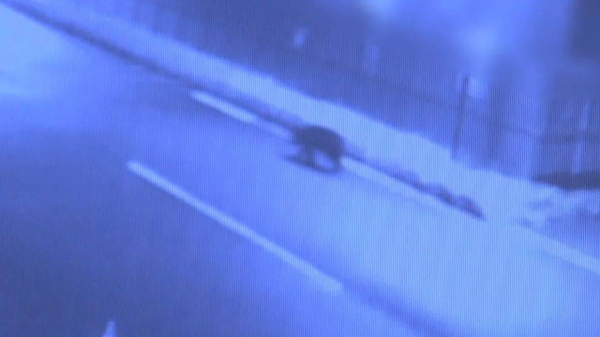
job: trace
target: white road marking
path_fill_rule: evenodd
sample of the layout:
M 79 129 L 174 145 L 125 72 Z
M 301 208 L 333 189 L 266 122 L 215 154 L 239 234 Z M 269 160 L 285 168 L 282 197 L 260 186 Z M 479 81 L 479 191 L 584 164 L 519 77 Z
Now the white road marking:
M 321 285 L 324 289 L 332 293 L 337 293 L 343 290 L 343 284 L 315 267 L 253 231 L 236 220 L 215 208 L 199 200 L 189 193 L 152 170 L 135 161 L 131 161 L 127 163 L 127 168 L 133 173 L 182 202 L 211 218 L 216 221 L 224 227 L 274 255 L 284 262 L 298 270 Z
M 211 107 L 236 119 L 242 122 L 252 124 L 256 124 L 258 119 L 255 115 L 228 102 L 203 92 L 199 91 L 192 91 L 190 94 L 193 99 L 201 103 Z
M 443 202 L 432 196 L 416 191 L 405 183 L 399 181 L 378 170 L 358 161 L 348 158 L 343 158 L 343 165 L 347 170 L 364 179 L 384 187 L 391 191 L 400 195 L 417 201 L 423 205 L 425 205 L 437 210 L 446 211 L 453 211 L 455 209 L 443 203 Z M 463 213 L 462 211 L 456 210 L 456 212 Z
M 290 137 L 290 131 L 275 124 L 263 121 L 253 113 L 212 95 L 199 91 L 193 91 L 189 94 L 194 100 L 204 105 L 210 106 L 212 108 L 244 123 L 251 124 L 264 130 L 278 137 L 286 139 Z
M 278 126 L 274 124 L 266 122 L 262 123 L 259 123 L 259 127 L 260 127 L 266 131 L 277 137 L 285 139 L 290 139 L 292 134 L 291 131 L 290 131 L 283 127 Z
M 547 253 L 583 269 L 587 270 L 599 276 L 600 276 L 600 260 L 591 256 L 585 254 L 572 248 L 561 242 L 548 238 L 533 231 L 518 227 L 523 231 L 526 238 L 531 244 L 536 246 Z

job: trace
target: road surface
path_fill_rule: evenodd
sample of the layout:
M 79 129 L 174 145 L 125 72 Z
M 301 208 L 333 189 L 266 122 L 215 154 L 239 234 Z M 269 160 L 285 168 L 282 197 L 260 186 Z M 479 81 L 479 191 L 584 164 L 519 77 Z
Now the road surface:
M 201 105 L 190 98 L 188 88 L 83 43 L 43 28 L 1 7 L 2 37 L 11 43 L 2 57 L 0 104 L 0 154 L 0 336 L 101 336 L 109 320 L 116 320 L 119 336 L 362 336 L 416 335 L 404 323 L 346 294 L 324 287 L 302 264 L 304 260 L 325 261 L 302 251 L 302 233 L 285 231 L 291 225 L 284 219 L 305 218 L 295 206 L 296 199 L 317 191 L 314 187 L 328 179 L 294 166 L 282 159 L 288 148 L 281 139 Z M 219 222 L 175 198 L 131 170 L 134 161 L 161 172 L 203 199 L 252 225 L 255 230 L 274 230 L 270 242 L 280 247 L 274 252 L 222 226 Z M 270 220 L 266 212 L 275 213 L 281 222 Z M 7 36 L 12 29 L 19 29 L 20 36 Z M 299 181 L 312 180 L 304 189 Z M 286 253 L 297 260 L 281 258 Z
M 455 318 L 462 329 L 467 322 L 482 327 L 498 327 L 498 335 L 519 331 L 525 335 L 555 333 L 585 335 L 598 332 L 600 282 L 598 275 L 528 246 L 510 230 L 497 229 L 451 210 L 444 212 L 345 171 L 335 178 L 298 167 L 283 159 L 291 149 L 281 137 L 229 116 L 194 100 L 188 87 L 57 32 L 50 31 L 2 8 L 0 34 L 5 51 L 0 57 L 0 157 L 0 336 L 101 336 L 108 322 L 114 319 L 120 336 L 391 336 L 449 333 L 448 318 Z M 440 317 L 423 315 L 416 307 L 438 312 Z

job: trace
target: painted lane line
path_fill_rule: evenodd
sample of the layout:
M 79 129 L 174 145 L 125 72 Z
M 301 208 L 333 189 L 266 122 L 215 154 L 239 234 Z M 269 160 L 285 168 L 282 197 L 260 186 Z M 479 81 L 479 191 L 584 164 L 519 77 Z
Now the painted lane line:
M 228 102 L 203 92 L 199 91 L 193 91 L 189 94 L 194 100 L 217 110 L 225 114 L 242 122 L 252 124 L 256 124 L 258 120 L 255 115 Z
M 438 200 L 432 196 L 424 194 L 416 191 L 405 183 L 401 182 L 378 170 L 365 164 L 350 158 L 342 159 L 344 168 L 361 178 L 381 186 L 394 193 L 406 198 L 409 198 L 423 205 L 442 212 L 454 211 L 461 214 L 465 214 L 461 211 L 455 210 L 451 207 Z
M 246 110 L 224 100 L 204 92 L 198 91 L 191 91 L 190 95 L 192 99 L 202 104 L 210 107 L 217 111 L 244 123 L 251 124 L 262 129 L 263 130 L 268 132 L 277 137 L 286 139 L 290 138 L 291 132 L 288 130 L 275 124 L 262 120 L 253 113 Z
M 233 232 L 270 253 L 274 255 L 285 263 L 298 270 L 308 277 L 314 280 L 326 290 L 332 293 L 338 293 L 342 291 L 343 287 L 342 283 L 281 247 L 258 234 L 233 218 L 213 207 L 203 202 L 149 168 L 135 161 L 131 161 L 127 163 L 127 168 L 133 173 L 158 188 L 198 211 L 211 218 L 227 229 Z
M 523 229 L 526 233 L 527 237 L 531 243 L 531 244 L 536 246 L 550 255 L 554 256 L 580 268 L 587 270 L 600 277 L 600 260 L 576 250 L 561 242 L 553 240 L 529 230 Z
M 260 128 L 268 132 L 277 137 L 285 139 L 291 139 L 292 136 L 292 132 L 287 129 L 268 122 L 264 122 L 259 124 Z

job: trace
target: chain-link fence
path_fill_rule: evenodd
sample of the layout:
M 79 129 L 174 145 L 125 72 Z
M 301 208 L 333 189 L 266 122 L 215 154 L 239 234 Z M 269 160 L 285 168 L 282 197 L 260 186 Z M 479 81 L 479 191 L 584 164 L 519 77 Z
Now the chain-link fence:
M 482 99 L 468 98 L 463 129 L 463 139 L 458 150 L 468 159 L 483 167 L 490 167 L 513 175 L 532 177 L 537 177 L 559 172 L 575 174 L 600 170 L 600 111 L 598 99 L 537 98 L 512 92 L 495 92 Z

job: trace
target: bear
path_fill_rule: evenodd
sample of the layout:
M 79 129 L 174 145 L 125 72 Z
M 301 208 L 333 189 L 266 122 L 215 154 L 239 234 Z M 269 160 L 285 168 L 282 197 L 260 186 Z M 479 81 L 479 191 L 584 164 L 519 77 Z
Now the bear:
M 293 128 L 293 135 L 292 142 L 299 146 L 299 150 L 294 159 L 305 165 L 318 170 L 331 173 L 339 172 L 342 169 L 341 160 L 346 151 L 345 142 L 341 135 L 330 129 L 315 125 L 306 125 Z M 327 160 L 325 161 L 317 160 L 322 158 Z

